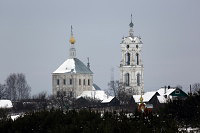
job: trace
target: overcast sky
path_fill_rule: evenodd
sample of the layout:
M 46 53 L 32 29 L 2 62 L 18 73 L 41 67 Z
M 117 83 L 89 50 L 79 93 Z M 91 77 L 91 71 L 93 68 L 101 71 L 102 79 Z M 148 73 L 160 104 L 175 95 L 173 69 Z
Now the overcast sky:
M 25 73 L 28 82 L 32 88 L 32 95 L 44 91 L 51 93 L 51 73 L 54 71 L 68 58 L 69 52 L 70 25 L 74 26 L 74 34 L 76 41 L 77 57 L 81 60 L 86 63 L 88 57 L 90 58 L 91 68 L 94 73 L 94 82 L 103 89 L 108 89 L 107 85 L 111 77 L 111 68 L 114 67 L 115 71 L 115 80 L 119 80 L 119 64 L 121 59 L 120 44 L 122 37 L 128 35 L 130 19 L 130 14 L 133 13 L 133 18 L 135 35 L 140 35 L 143 42 L 143 47 L 144 79 L 145 91 L 156 90 L 165 85 L 175 86 L 179 84 L 183 86 L 186 91 L 190 83 L 200 82 L 200 14 L 200 0 L 194 0 L 136 0 L 71 0 L 0 0 L 0 83 L 4 83 L 5 80 L 10 73 Z

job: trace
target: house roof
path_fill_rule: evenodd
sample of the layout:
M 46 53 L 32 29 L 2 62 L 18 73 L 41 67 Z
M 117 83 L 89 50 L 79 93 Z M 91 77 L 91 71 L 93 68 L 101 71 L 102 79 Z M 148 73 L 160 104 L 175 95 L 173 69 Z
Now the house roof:
M 105 91 L 99 90 L 94 90 L 92 91 L 83 91 L 81 95 L 77 97 L 77 99 L 81 97 L 90 98 L 99 100 L 103 101 L 103 100 L 108 98 L 108 95 L 106 95 Z
M 142 95 L 143 99 L 143 102 L 149 102 L 151 99 L 156 93 L 156 91 L 151 91 L 153 92 L 147 92 L 143 94 L 145 95 Z M 136 103 L 139 103 L 140 101 L 140 99 L 141 95 L 133 95 L 133 97 Z
M 11 101 L 9 100 L 0 100 L 0 108 L 12 108 L 13 106 Z
M 160 103 L 166 103 L 170 98 L 172 101 L 173 95 L 173 93 L 177 90 L 179 90 L 184 93 L 181 94 L 185 93 L 183 94 L 187 95 L 185 92 L 177 88 L 168 88 L 170 89 L 166 88 L 162 87 L 164 88 L 160 88 L 157 92 L 161 95 L 156 97 L 158 98 L 158 99 Z
M 67 59 L 57 70 L 53 72 L 54 74 L 59 73 L 74 73 L 89 74 L 93 74 L 93 72 L 81 61 L 77 58 L 73 58 L 71 59 Z
M 166 103 L 167 101 L 167 100 L 163 95 L 161 96 L 157 96 L 159 102 L 162 103 Z
M 161 96 L 163 95 L 167 95 L 168 96 L 169 95 L 177 89 L 175 88 L 171 88 L 167 89 L 169 88 L 161 88 L 157 91 Z M 165 89 L 166 89 L 166 93 L 165 90 Z
M 109 96 L 109 97 L 105 99 L 100 103 L 107 103 L 111 102 L 114 97 L 115 96 Z

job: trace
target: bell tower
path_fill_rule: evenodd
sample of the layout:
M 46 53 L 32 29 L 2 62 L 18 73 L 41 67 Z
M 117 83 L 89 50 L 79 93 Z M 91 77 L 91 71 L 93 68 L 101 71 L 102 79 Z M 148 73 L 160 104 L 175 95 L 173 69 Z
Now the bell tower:
M 131 22 L 129 25 L 129 34 L 127 37 L 123 37 L 122 40 L 122 42 L 120 44 L 121 48 L 121 52 L 122 56 L 120 64 L 120 82 L 123 86 L 124 89 L 126 93 L 133 95 L 134 94 L 141 94 L 142 91 L 143 93 L 144 87 L 144 77 L 143 79 L 144 67 L 142 61 L 141 54 L 142 44 L 143 44 L 140 37 L 139 36 L 135 36 L 134 33 L 133 27 L 134 25 L 132 21 L 132 13 L 131 15 Z

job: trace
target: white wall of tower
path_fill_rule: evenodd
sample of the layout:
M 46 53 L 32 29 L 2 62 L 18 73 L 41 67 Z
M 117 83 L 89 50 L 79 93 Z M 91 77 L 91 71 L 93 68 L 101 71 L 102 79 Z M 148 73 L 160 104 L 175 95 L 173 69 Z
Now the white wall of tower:
M 140 39 L 140 37 L 135 36 L 131 35 L 133 36 L 129 36 L 122 39 L 121 46 L 121 54 L 122 56 L 120 64 L 120 82 L 125 84 L 125 89 L 128 93 L 131 89 L 131 92 L 134 92 L 134 94 L 140 94 L 144 89 L 144 69 L 142 61 L 141 51 L 142 47 L 142 43 Z M 127 86 L 127 72 L 129 75 L 129 83 Z M 131 54 L 130 55 L 130 59 L 128 58 L 127 53 Z M 127 64 L 127 59 L 129 59 L 128 62 Z M 138 57 L 136 56 L 138 53 Z

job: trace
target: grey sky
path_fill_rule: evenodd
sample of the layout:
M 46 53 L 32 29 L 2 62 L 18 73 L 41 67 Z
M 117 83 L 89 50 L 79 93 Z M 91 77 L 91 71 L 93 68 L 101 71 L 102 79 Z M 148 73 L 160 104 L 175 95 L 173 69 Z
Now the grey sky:
M 145 91 L 158 89 L 160 87 L 168 84 L 174 86 L 178 84 L 182 85 L 186 91 L 190 83 L 200 82 L 200 25 L 200 0 L 168 0 L 164 1 L 158 0 L 142 0 L 138 1 L 130 0 L 101 0 L 97 1 L 93 0 L 69 0 L 0 0 L 0 83 L 4 83 L 4 81 L 9 74 L 20 72 L 25 73 L 28 81 L 32 88 L 32 95 L 45 90 L 51 94 L 51 73 L 55 70 L 68 58 L 69 52 L 70 25 L 72 24 L 74 28 L 74 35 L 77 41 L 76 46 L 78 58 L 86 63 L 88 57 L 90 57 L 91 64 L 91 68 L 94 73 L 94 77 L 95 83 L 99 85 L 102 89 L 108 89 L 107 84 L 110 79 L 111 68 L 115 67 L 115 79 L 119 79 L 119 73 L 118 68 L 121 58 L 120 47 L 121 37 L 128 35 L 130 19 L 130 14 L 133 13 L 133 18 L 135 35 L 140 35 L 143 42 L 143 59 L 145 71 L 144 72 Z

